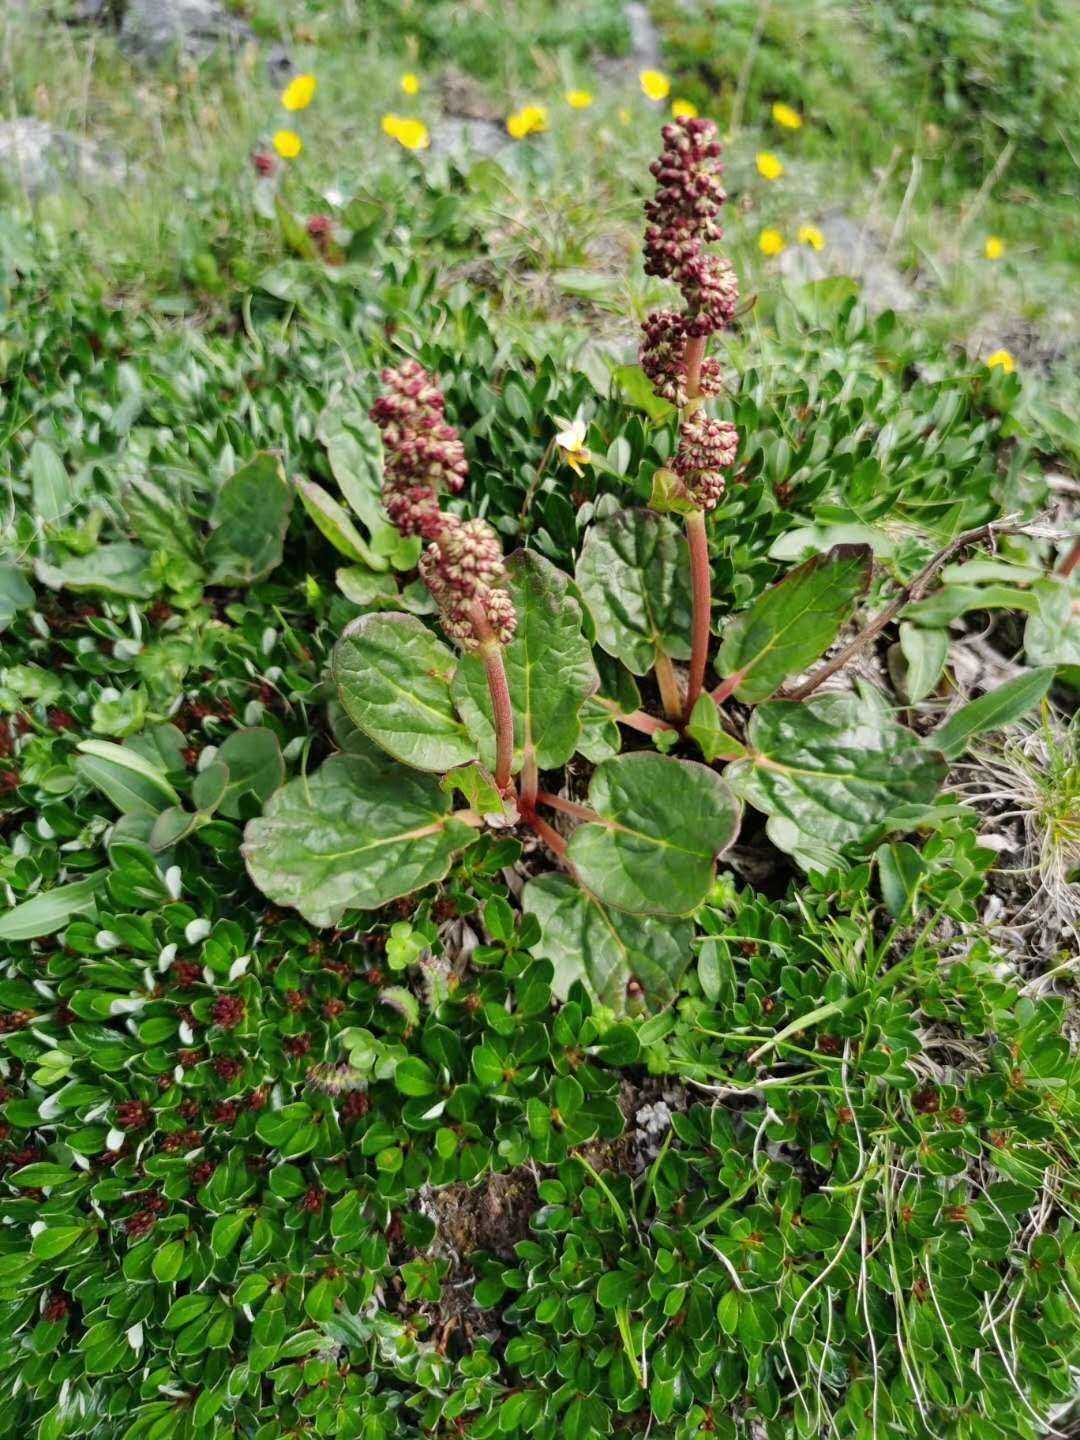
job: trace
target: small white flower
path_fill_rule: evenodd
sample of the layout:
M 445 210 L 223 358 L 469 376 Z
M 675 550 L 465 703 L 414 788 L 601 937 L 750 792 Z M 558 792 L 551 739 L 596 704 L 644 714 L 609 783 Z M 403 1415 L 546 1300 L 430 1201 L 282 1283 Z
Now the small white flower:
M 121 1149 L 124 1143 L 125 1137 L 123 1131 L 116 1128 L 111 1128 L 106 1138 L 106 1148 L 112 1151 L 117 1151 Z
M 571 423 L 561 419 L 557 421 L 565 427 L 555 435 L 555 443 L 564 462 L 579 476 L 583 474 L 582 466 L 590 462 L 590 454 L 584 443 L 587 432 L 587 424 L 578 416 Z
M 179 866 L 173 865 L 166 870 L 164 881 L 168 893 L 173 900 L 179 900 L 182 893 L 182 874 Z M 175 945 L 173 949 L 175 955 Z
M 126 1330 L 126 1337 L 131 1347 L 137 1351 L 142 1347 L 143 1341 L 143 1327 L 141 1322 L 138 1322 Z
M 229 971 L 228 976 L 229 981 L 235 980 L 245 973 L 250 963 L 250 955 L 246 955 L 237 958 L 232 964 Z
M 210 920 L 201 918 L 191 921 L 185 928 L 185 938 L 188 944 L 194 945 L 202 941 L 210 934 L 212 927 Z

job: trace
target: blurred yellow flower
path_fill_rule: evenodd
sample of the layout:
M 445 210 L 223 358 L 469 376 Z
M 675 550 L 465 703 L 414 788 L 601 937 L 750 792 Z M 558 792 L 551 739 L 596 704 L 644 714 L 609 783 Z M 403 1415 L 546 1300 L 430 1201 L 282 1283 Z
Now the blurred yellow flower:
M 822 250 L 825 243 L 823 232 L 816 226 L 804 223 L 797 232 L 798 243 L 811 246 L 816 251 Z
M 625 107 L 621 107 L 618 112 L 618 120 L 623 125 L 627 125 L 631 123 L 632 117 L 630 110 Z
M 794 130 L 800 128 L 803 122 L 801 114 L 790 106 L 783 102 L 777 102 L 773 104 L 771 112 L 773 120 L 781 127 Z
M 572 422 L 558 421 L 566 427 L 555 435 L 555 443 L 559 451 L 561 459 L 580 477 L 583 473 L 582 465 L 590 463 L 590 453 L 584 443 L 587 432 L 587 426 L 583 420 L 577 418 Z
M 693 102 L 685 99 L 676 98 L 671 105 L 671 113 L 674 118 L 693 118 L 698 116 L 699 112 L 697 107 Z
M 299 155 L 302 149 L 302 142 L 300 136 L 291 130 L 283 129 L 276 132 L 273 137 L 273 143 L 276 151 L 282 158 L 291 159 Z
M 994 235 L 990 235 L 986 238 L 984 250 L 985 258 L 992 261 L 995 261 L 1003 257 L 1005 249 L 1004 243 L 1000 237 Z
M 651 101 L 659 101 L 664 99 L 670 94 L 670 82 L 668 76 L 657 70 L 646 69 L 639 72 L 639 81 L 643 92 Z
M 573 89 L 566 92 L 564 98 L 570 107 L 576 109 L 584 109 L 590 107 L 593 102 L 593 95 L 589 91 L 582 89 Z
M 382 116 L 381 127 L 384 133 L 398 142 L 402 147 L 413 151 L 428 148 L 430 141 L 428 129 L 422 121 L 412 118 L 398 116 L 392 113 Z
M 784 167 L 781 161 L 771 152 L 758 152 L 756 156 L 756 166 L 760 175 L 767 180 L 772 181 L 781 177 L 784 172 Z
M 1002 348 L 988 356 L 985 363 L 988 369 L 1000 368 L 1004 374 L 1012 374 L 1016 367 L 1015 360 L 1010 352 Z
M 280 97 L 282 106 L 288 111 L 293 112 L 303 110 L 309 106 L 314 96 L 316 88 L 316 80 L 314 76 L 309 74 L 302 74 L 294 77 L 285 88 Z
M 527 105 L 507 118 L 506 128 L 513 139 L 522 139 L 531 134 L 544 132 L 547 128 L 548 116 L 546 107 L 539 105 Z
M 406 72 L 400 78 L 400 88 L 403 93 L 411 97 L 419 93 L 421 86 L 420 78 L 413 72 Z
M 785 248 L 785 242 L 781 233 L 773 228 L 765 228 L 760 232 L 758 244 L 761 251 L 766 256 L 778 256 Z

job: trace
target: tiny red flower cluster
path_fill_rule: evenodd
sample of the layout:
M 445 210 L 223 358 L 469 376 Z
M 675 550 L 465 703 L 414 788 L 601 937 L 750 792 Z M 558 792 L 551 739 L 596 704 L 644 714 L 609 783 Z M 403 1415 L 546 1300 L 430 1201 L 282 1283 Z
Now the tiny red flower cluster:
M 121 1102 L 116 1108 L 116 1120 L 119 1127 L 126 1130 L 133 1130 L 145 1128 L 151 1123 L 152 1113 L 150 1106 L 146 1102 L 139 1100 Z
M 704 354 L 706 338 L 731 322 L 738 304 L 738 282 L 730 262 L 705 250 L 723 236 L 718 216 L 727 196 L 721 184 L 720 147 L 714 122 L 699 117 L 681 117 L 663 127 L 664 149 L 650 169 L 658 184 L 653 198 L 646 202 L 645 273 L 673 280 L 683 293 L 684 311 L 656 310 L 644 320 L 640 362 L 657 393 L 681 410 L 693 399 L 718 393 L 722 381 L 719 363 Z M 677 454 L 671 466 L 683 483 L 687 498 L 698 508 L 711 511 L 718 504 L 725 484 L 719 470 L 734 462 L 738 439 L 733 427 L 697 412 L 684 419 Z
M 382 498 L 392 523 L 405 535 L 418 534 L 431 541 L 437 538 L 443 525 L 437 497 L 442 488 L 456 494 L 464 487 L 468 466 L 458 432 L 444 420 L 445 400 L 437 385 L 418 362 L 406 359 L 398 368 L 384 370 L 381 377 L 385 388 L 373 406 L 371 416 L 382 432 L 385 452 L 385 479 Z
M 706 252 L 704 247 L 723 238 L 718 216 L 727 196 L 720 182 L 719 146 L 714 121 L 696 117 L 681 117 L 663 127 L 664 150 L 650 168 L 657 182 L 655 197 L 646 203 L 645 273 L 675 280 L 683 294 L 688 313 L 688 334 L 701 337 L 712 333 L 730 322 L 738 299 L 738 287 L 730 262 Z
M 216 1000 L 211 1008 L 211 1018 L 213 1023 L 225 1029 L 235 1028 L 241 1024 L 245 1015 L 245 1006 L 243 1000 L 237 997 L 229 995 L 223 995 Z
M 429 544 L 420 561 L 421 576 L 440 607 L 444 631 L 465 649 L 473 650 L 490 641 L 507 644 L 515 632 L 515 614 L 509 597 L 500 587 L 504 572 L 501 543 L 492 527 L 480 519 L 465 521 L 440 509 L 439 496 L 442 489 L 457 494 L 464 485 L 468 467 L 458 432 L 444 420 L 445 399 L 432 377 L 416 361 L 406 360 L 400 367 L 381 372 L 385 388 L 370 412 L 382 432 L 385 452 L 384 504 L 391 522 L 404 535 L 421 535 Z

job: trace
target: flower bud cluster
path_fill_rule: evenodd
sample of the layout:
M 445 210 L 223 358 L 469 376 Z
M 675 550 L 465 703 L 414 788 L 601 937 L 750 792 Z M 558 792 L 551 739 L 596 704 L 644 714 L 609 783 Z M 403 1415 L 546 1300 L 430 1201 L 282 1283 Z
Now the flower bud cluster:
M 738 282 L 729 260 L 708 253 L 705 247 L 723 238 L 718 216 L 727 197 L 721 183 L 720 147 L 714 122 L 700 117 L 681 117 L 663 127 L 664 150 L 650 168 L 658 184 L 653 198 L 646 203 L 645 273 L 673 280 L 683 292 L 685 312 L 655 311 L 645 321 L 640 363 L 659 394 L 681 408 L 686 399 L 686 341 L 708 336 L 730 323 L 738 303 Z M 720 369 L 713 360 L 702 364 L 701 394 L 717 393 Z
M 443 528 L 438 539 L 428 546 L 420 561 L 420 575 L 440 607 L 444 631 L 465 649 L 476 650 L 489 638 L 506 645 L 513 638 L 517 619 L 510 597 L 499 585 L 505 574 L 500 541 L 491 526 L 481 520 L 462 521 L 452 516 L 445 516 Z
M 680 477 L 686 496 L 697 508 L 708 511 L 715 509 L 723 495 L 725 484 L 721 471 L 733 463 L 738 449 L 738 432 L 731 423 L 714 419 L 699 410 L 686 419 L 681 428 L 678 447 L 670 468 Z
M 516 617 L 511 599 L 500 586 L 505 574 L 500 540 L 491 526 L 481 519 L 464 521 L 439 509 L 440 489 L 456 493 L 464 486 L 468 466 L 457 431 L 444 420 L 444 398 L 436 383 L 420 365 L 410 360 L 382 375 L 385 388 L 370 413 L 382 432 L 385 452 L 384 505 L 391 522 L 403 535 L 419 535 L 429 542 L 419 562 L 421 576 L 440 608 L 444 632 L 470 651 L 493 639 L 506 645 L 515 633 Z
M 398 367 L 381 372 L 385 389 L 374 404 L 370 415 L 382 432 L 385 455 L 384 503 L 393 524 L 405 535 L 418 534 L 433 540 L 440 526 L 438 494 L 443 489 L 455 494 L 463 488 L 468 468 L 462 444 L 456 430 L 444 420 L 444 397 L 432 378 L 416 361 L 406 360 Z
M 690 334 L 688 317 L 677 312 L 662 310 L 650 313 L 643 322 L 643 339 L 639 356 L 641 366 L 657 394 L 680 410 L 688 401 L 685 357 L 686 341 Z M 719 362 L 712 357 L 704 357 L 701 364 L 699 383 L 700 394 L 707 396 L 720 393 L 722 377 Z

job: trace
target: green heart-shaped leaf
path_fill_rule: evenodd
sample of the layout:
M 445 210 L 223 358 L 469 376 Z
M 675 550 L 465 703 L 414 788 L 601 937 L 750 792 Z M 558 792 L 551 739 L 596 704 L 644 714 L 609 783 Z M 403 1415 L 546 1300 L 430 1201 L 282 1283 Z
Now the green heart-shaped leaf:
M 636 980 L 645 992 L 645 1002 L 654 1009 L 672 1000 L 677 983 L 689 963 L 693 927 L 689 922 L 630 915 L 618 911 L 612 914 L 594 894 L 563 876 L 550 874 L 528 882 L 521 901 L 526 912 L 535 915 L 541 926 L 541 937 L 531 952 L 554 965 L 553 992 L 564 1000 L 574 982 L 580 980 L 594 998 L 621 1014 L 627 1007 L 627 986 Z
M 772 700 L 755 710 L 749 728 L 750 758 L 735 762 L 725 773 L 739 795 L 770 817 L 769 833 L 779 847 L 803 857 L 839 847 L 862 840 L 900 804 L 930 802 L 946 776 L 948 766 L 940 752 L 923 744 L 919 737 L 853 694 L 821 696 L 805 703 Z
M 403 613 L 370 613 L 349 625 L 334 649 L 330 668 L 348 716 L 373 740 L 400 761 L 419 769 L 443 772 L 476 759 L 477 746 L 458 717 L 451 698 L 451 683 L 456 667 L 455 655 L 419 619 Z
M 601 819 L 582 824 L 571 838 L 566 852 L 582 883 L 604 903 L 639 914 L 681 915 L 691 912 L 704 900 L 714 880 L 716 856 L 729 846 L 738 829 L 741 807 L 724 780 L 705 765 L 641 751 L 602 762 L 593 774 L 588 800 Z
M 590 530 L 577 563 L 576 580 L 595 623 L 598 645 L 637 674 L 645 674 L 654 666 L 657 650 L 675 659 L 687 659 L 690 653 L 691 606 L 688 545 L 677 525 L 667 517 L 648 510 L 632 510 L 613 515 Z
M 271 798 L 263 815 L 246 826 L 243 852 L 252 881 L 275 903 L 293 906 L 314 925 L 333 925 L 350 909 L 373 909 L 445 876 L 455 853 L 470 843 L 476 832 L 449 812 L 451 801 L 434 778 L 406 768 L 375 751 L 334 755 L 315 772 L 288 783 Z
M 565 763 L 576 750 L 582 727 L 580 712 L 585 700 L 597 690 L 599 681 L 589 644 L 582 632 L 582 609 L 571 590 L 571 581 L 549 561 L 532 551 L 518 551 L 507 560 L 507 588 L 515 607 L 517 626 L 514 639 L 502 650 L 514 716 L 514 772 L 520 770 L 525 752 L 532 749 L 539 769 L 557 768 Z M 476 654 L 463 655 L 452 685 L 453 698 L 463 719 L 479 747 L 482 762 L 492 770 L 496 760 L 491 703 L 483 659 Z
M 717 673 L 730 680 L 738 678 L 733 694 L 750 705 L 769 698 L 786 678 L 798 672 L 822 655 L 835 637 L 855 598 L 869 587 L 873 553 L 866 545 L 840 545 L 797 566 L 781 581 L 763 592 L 748 610 L 732 618 L 725 627 L 716 662 Z

